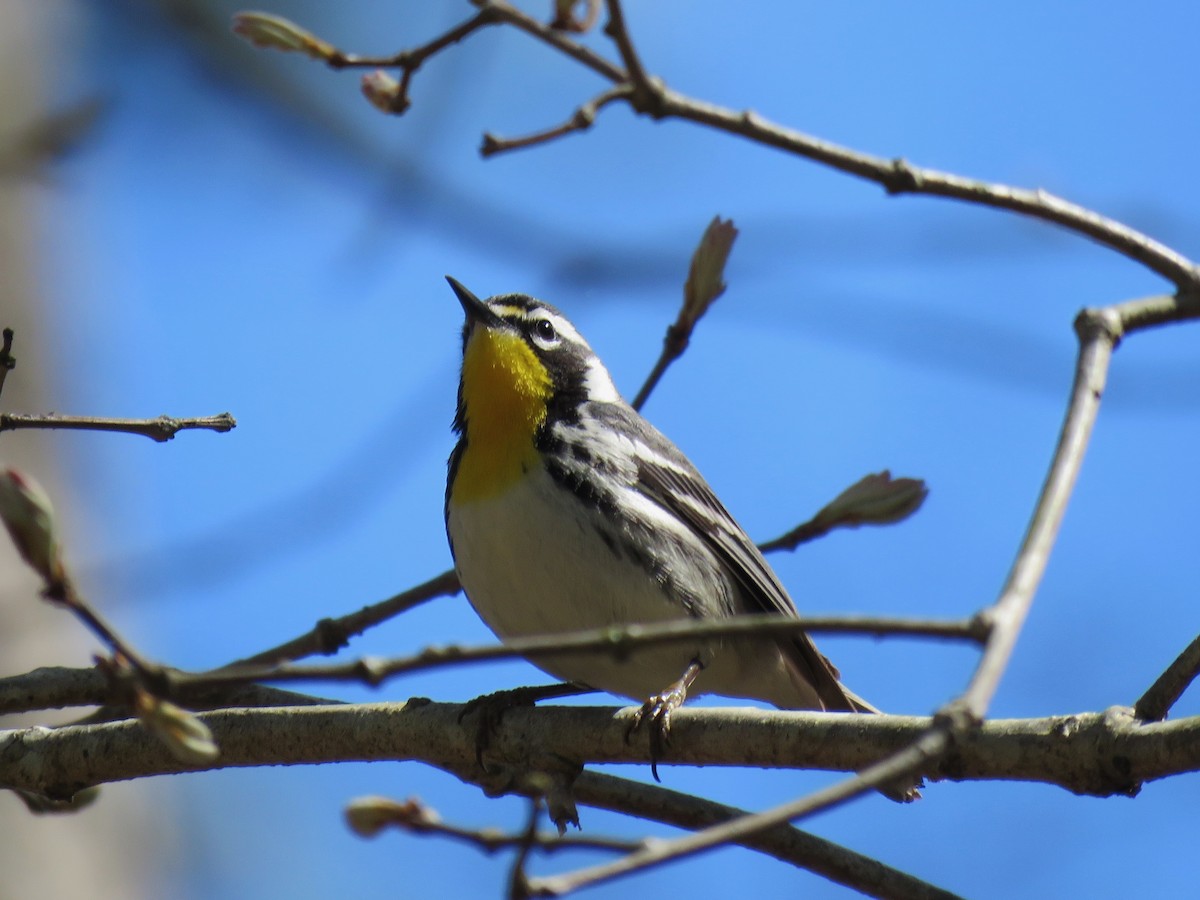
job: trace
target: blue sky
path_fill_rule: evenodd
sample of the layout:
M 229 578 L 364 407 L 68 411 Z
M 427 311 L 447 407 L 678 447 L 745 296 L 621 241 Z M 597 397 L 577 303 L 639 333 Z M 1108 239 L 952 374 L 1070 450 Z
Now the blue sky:
M 46 190 L 44 284 L 58 409 L 110 415 L 234 413 L 240 425 L 231 435 L 186 434 L 164 447 L 130 436 L 60 435 L 74 485 L 101 528 L 71 540 L 102 607 L 149 654 L 185 668 L 224 663 L 427 578 L 450 565 L 441 518 L 462 312 L 441 277 L 449 272 L 481 295 L 525 290 L 570 314 L 631 396 L 652 364 L 676 307 L 692 246 L 713 214 L 732 218 L 741 231 L 727 271 L 728 289 L 644 411 L 689 454 L 751 534 L 765 540 L 801 521 L 862 474 L 883 469 L 928 480 L 927 506 L 900 527 L 840 533 L 773 561 L 802 611 L 963 616 L 994 600 L 1018 544 L 1054 445 L 1075 360 L 1071 319 L 1078 309 L 1167 290 L 1162 280 L 1088 241 L 1019 217 L 929 198 L 902 198 L 790 156 L 681 123 L 652 123 L 610 106 L 588 134 L 483 162 L 476 152 L 483 130 L 514 136 L 558 122 L 605 85 L 517 32 L 481 33 L 420 71 L 404 118 L 384 118 L 359 97 L 356 75 L 253 49 L 220 30 L 189 42 L 148 3 L 112 0 L 81 13 L 50 83 L 62 104 L 96 92 L 111 101 L 103 125 Z M 1195 258 L 1200 252 L 1194 41 L 1200 10 L 1186 2 L 1059 4 L 736 4 L 673 1 L 631 6 L 630 21 L 648 69 L 687 94 L 760 114 L 840 144 L 980 178 L 1047 189 L 1121 219 Z M 1091 450 L 1046 579 L 992 710 L 999 717 L 1039 716 L 1131 703 L 1196 632 L 1200 343 L 1194 325 L 1139 335 L 1119 348 Z M 1200 780 L 1190 776 L 1147 786 L 1138 799 L 1088 799 L 1038 785 L 934 784 L 923 803 L 902 809 L 873 797 L 806 823 L 810 829 L 969 896 L 1177 894 L 1200 874 L 1192 846 Z M 359 793 L 418 794 L 452 822 L 517 826 L 525 812 L 517 800 L 486 801 L 453 780 L 415 765 L 225 772 L 162 783 L 188 839 L 176 865 L 192 896 L 323 896 L 339 891 L 352 871 L 356 898 L 494 893 L 508 864 L 447 843 L 393 837 L 364 844 L 341 826 L 340 805 Z M 854 689 L 890 711 L 927 714 L 962 688 L 976 656 L 961 647 L 829 637 L 820 642 Z M 346 50 L 386 53 L 414 44 L 470 13 L 467 4 L 279 2 L 263 7 L 289 15 Z M 744 851 L 728 850 L 641 877 L 636 888 L 716 897 L 737 890 L 842 897 L 845 891 Z M 352 653 L 402 654 L 429 643 L 486 641 L 490 635 L 461 598 L 436 602 L 355 642 Z M 668 786 L 759 809 L 828 779 L 810 774 L 665 769 Z M 458 699 L 543 677 L 519 664 L 414 676 L 362 697 Z M 585 810 L 588 833 L 659 834 L 664 829 Z M 591 893 L 606 898 L 634 888 L 621 882 Z M 1175 714 L 1200 714 L 1195 690 Z

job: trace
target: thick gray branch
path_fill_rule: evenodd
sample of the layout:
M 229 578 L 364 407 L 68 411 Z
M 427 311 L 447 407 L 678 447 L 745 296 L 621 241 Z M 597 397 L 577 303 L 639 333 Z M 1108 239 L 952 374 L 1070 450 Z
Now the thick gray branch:
M 956 780 L 1023 780 L 1056 784 L 1081 795 L 1135 794 L 1143 782 L 1200 769 L 1200 716 L 1159 723 L 1138 723 L 1129 710 L 1116 708 L 1105 712 L 1022 720 L 993 720 L 958 741 L 930 778 Z M 209 768 L 330 763 L 340 761 L 417 760 L 453 771 L 475 765 L 474 721 L 458 724 L 462 705 L 415 701 L 395 703 L 226 710 L 201 715 L 221 748 L 221 758 Z M 905 747 L 930 727 L 927 718 L 768 711 L 753 709 L 683 709 L 675 713 L 668 763 L 857 770 Z M 0 785 L 60 798 L 94 784 L 198 769 L 176 761 L 137 721 L 130 720 L 91 725 L 0 731 Z M 549 707 L 508 711 L 492 741 L 486 758 L 499 762 L 553 757 L 589 763 L 648 763 L 647 746 L 624 739 L 630 710 Z

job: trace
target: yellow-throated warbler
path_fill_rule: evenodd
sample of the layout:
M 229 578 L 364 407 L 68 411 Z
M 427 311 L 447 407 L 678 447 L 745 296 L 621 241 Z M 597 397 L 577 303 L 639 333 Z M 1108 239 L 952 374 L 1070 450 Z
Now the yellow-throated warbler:
M 452 278 L 448 278 L 465 312 L 462 369 L 454 428 L 461 435 L 449 461 L 445 516 L 451 548 L 463 588 L 478 614 L 501 639 L 619 625 L 768 613 L 798 616 L 795 606 L 763 556 L 687 458 L 620 396 L 603 364 L 572 324 L 555 307 L 519 293 L 480 299 Z M 647 647 L 622 658 L 596 653 L 542 657 L 534 663 L 554 676 L 648 703 L 644 710 L 661 720 L 692 691 L 759 699 L 786 709 L 877 712 L 841 685 L 838 672 L 803 632 L 784 638 L 745 638 Z

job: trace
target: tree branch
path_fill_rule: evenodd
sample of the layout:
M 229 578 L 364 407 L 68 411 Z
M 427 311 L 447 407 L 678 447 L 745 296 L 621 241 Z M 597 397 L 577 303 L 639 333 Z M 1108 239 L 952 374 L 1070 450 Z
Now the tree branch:
M 1185 256 L 1129 226 L 1039 189 L 1022 189 L 915 166 L 903 159 L 888 159 L 855 151 L 774 123 L 749 110 L 740 113 L 682 95 L 651 82 L 651 89 L 661 92 L 649 113 L 655 118 L 678 118 L 701 124 L 809 159 L 851 175 L 879 183 L 890 194 L 927 194 L 1006 210 L 1062 226 L 1130 258 L 1174 283 L 1180 290 L 1200 288 L 1200 268 Z
M 741 837 L 739 844 L 873 896 L 919 900 L 947 900 L 955 896 L 892 867 L 789 825 L 781 825 Z M 575 797 L 582 804 L 649 819 L 692 830 L 709 827 L 746 815 L 745 811 L 660 787 L 601 773 L 584 771 L 572 786 Z
M 570 118 L 562 124 L 518 138 L 506 139 L 485 131 L 480 150 L 481 156 L 486 157 L 514 150 L 527 148 L 552 141 L 572 133 L 584 131 L 591 127 L 599 110 L 617 100 L 626 98 L 630 88 L 618 86 L 604 92 L 577 108 Z
M 1197 636 L 1156 680 L 1137 702 L 1134 708 L 1135 715 L 1142 721 L 1157 721 L 1165 719 L 1170 709 L 1200 673 L 1200 636 Z
M 633 93 L 629 100 L 638 110 L 653 97 L 654 91 L 647 74 L 633 45 L 632 39 L 625 22 L 620 0 L 606 0 L 609 17 L 604 33 L 613 40 L 625 66 Z
M 176 418 L 165 415 L 150 419 L 130 419 L 81 416 L 0 414 L 0 432 L 21 429 L 62 429 L 118 432 L 145 436 L 157 442 L 172 440 L 179 431 L 193 429 L 203 429 L 222 433 L 231 431 L 237 424 L 233 416 L 227 412 L 218 415 L 195 418 Z
M 472 828 L 446 823 L 436 811 L 415 797 L 399 802 L 382 797 L 363 797 L 350 802 L 346 810 L 346 819 L 352 830 L 364 837 L 375 837 L 382 829 L 391 828 L 414 835 L 430 835 L 450 838 L 471 846 L 488 855 L 519 846 L 526 839 L 526 835 L 505 832 L 497 828 Z M 631 852 L 644 846 L 644 841 L 574 835 L 566 836 L 535 830 L 531 844 L 546 854 L 572 849 L 587 849 L 611 852 Z
M 124 703 L 122 692 L 114 690 L 112 679 L 99 668 L 42 667 L 23 674 L 0 678 L 0 715 L 87 706 L 101 706 Z M 255 707 L 330 704 L 338 701 L 256 684 L 243 685 L 199 686 L 178 691 L 174 697 L 190 709 L 201 710 L 225 707 Z M 101 717 L 98 721 L 108 721 L 116 717 L 123 717 L 127 707 L 122 705 L 119 709 Z
M 342 663 L 306 665 L 230 666 L 195 674 L 170 669 L 161 673 L 172 693 L 200 687 L 254 682 L 351 681 L 376 686 L 397 675 L 454 665 L 520 658 L 535 661 L 544 656 L 585 652 L 626 656 L 633 650 L 658 645 L 721 637 L 784 636 L 802 632 L 868 633 L 877 636 L 904 635 L 979 642 L 986 634 L 980 620 L 920 620 L 866 617 L 797 617 L 769 614 L 702 620 L 679 620 L 649 624 L 602 628 L 509 640 L 505 645 L 493 644 L 464 647 L 456 645 L 432 646 L 410 656 L 390 659 L 367 657 Z
M 627 99 L 636 111 L 656 119 L 677 118 L 706 126 L 802 157 L 851 175 L 876 182 L 890 194 L 928 194 L 1006 210 L 1062 226 L 1130 258 L 1173 282 L 1180 290 L 1200 288 L 1200 269 L 1192 260 L 1131 227 L 1040 189 L 1021 189 L 915 166 L 901 158 L 890 159 L 856 151 L 774 123 L 751 111 L 738 112 L 680 94 L 645 74 L 629 40 L 619 3 L 608 2 L 610 21 L 606 31 L 613 37 L 629 71 L 621 70 L 581 45 L 524 14 L 501 0 L 473 0 L 481 10 L 491 10 L 498 20 L 514 26 L 576 60 L 617 85 L 627 84 L 635 88 Z
M 462 589 L 454 570 L 448 570 L 423 583 L 377 603 L 364 607 L 356 612 L 336 618 L 326 618 L 317 622 L 313 629 L 288 641 L 248 657 L 229 663 L 225 668 L 272 665 L 283 661 L 294 660 L 317 654 L 331 655 L 348 644 L 350 638 L 360 635 L 371 628 L 429 600 L 444 596 L 453 596 Z
M 0 731 L 0 786 L 63 798 L 87 786 L 148 776 L 231 767 L 308 764 L 348 761 L 415 760 L 455 771 L 471 771 L 477 764 L 473 730 L 458 723 L 464 706 L 415 699 L 404 704 L 384 703 L 222 710 L 200 714 L 221 748 L 219 761 L 192 766 L 175 758 L 135 720 L 47 729 L 39 727 Z M 931 778 L 950 780 L 1019 780 L 1057 785 L 1075 793 L 1099 796 L 1134 795 L 1145 782 L 1200 769 L 1200 716 L 1155 723 L 1140 723 L 1127 708 L 1035 719 L 991 720 L 963 736 L 926 772 Z M 722 708 L 683 707 L 673 714 L 673 737 L 665 763 L 856 771 L 910 747 L 930 733 L 929 718 Z M 556 758 L 584 763 L 649 763 L 648 747 L 625 740 L 633 708 L 552 707 L 510 709 L 493 734 L 486 756 L 489 768 L 507 765 L 523 770 L 531 759 Z
M 991 621 L 992 630 L 983 655 L 965 693 L 944 708 L 942 715 L 981 722 L 1005 669 L 1049 559 L 1082 463 L 1104 390 L 1109 362 L 1120 333 L 1119 317 L 1109 311 L 1083 311 L 1075 321 L 1080 347 L 1071 397 L 1052 462 L 1023 542 L 996 604 L 981 613 Z
M 558 896 L 694 855 L 709 849 L 733 843 L 767 829 L 781 826 L 795 819 L 842 804 L 869 790 L 879 788 L 933 760 L 944 752 L 949 736 L 948 728 L 936 725 L 882 761 L 870 765 L 851 778 L 761 813 L 747 814 L 675 840 L 660 842 L 614 861 L 548 878 L 529 880 L 530 894 Z

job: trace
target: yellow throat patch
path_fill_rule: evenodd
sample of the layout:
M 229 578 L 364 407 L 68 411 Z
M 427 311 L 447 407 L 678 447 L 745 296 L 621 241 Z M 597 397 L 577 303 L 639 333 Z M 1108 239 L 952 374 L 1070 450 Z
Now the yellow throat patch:
M 478 326 L 473 329 L 464 353 L 462 372 L 462 398 L 467 412 L 466 448 L 459 462 L 451 497 L 452 502 L 469 502 L 495 495 L 519 479 L 538 459 L 533 438 L 546 417 L 546 404 L 552 393 L 550 373 L 522 338 L 514 334 Z

